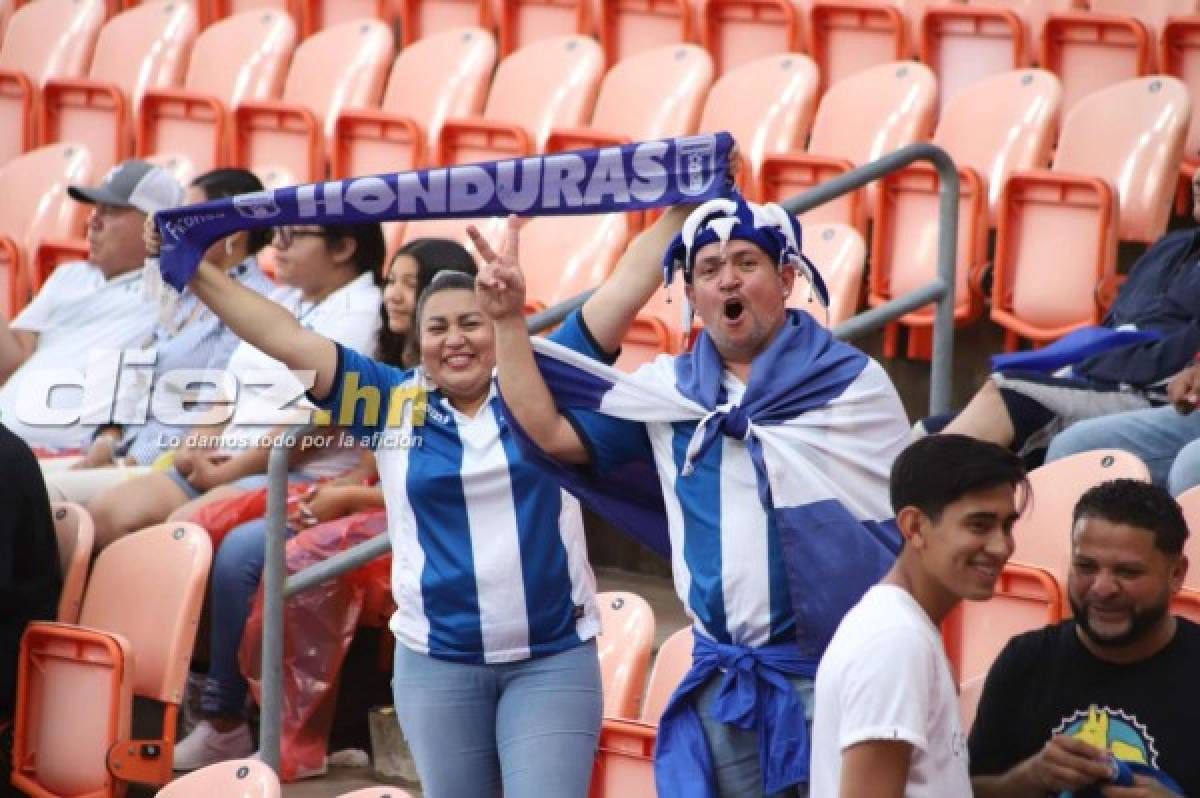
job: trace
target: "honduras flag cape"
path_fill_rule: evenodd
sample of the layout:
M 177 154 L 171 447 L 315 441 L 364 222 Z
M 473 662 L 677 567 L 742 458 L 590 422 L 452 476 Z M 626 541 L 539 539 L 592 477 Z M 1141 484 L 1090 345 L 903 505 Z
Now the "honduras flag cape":
M 158 212 L 155 217 L 162 241 L 158 266 L 164 281 L 179 292 L 189 283 L 205 251 L 212 243 L 236 231 L 302 223 L 313 224 L 507 216 L 512 213 L 535 216 L 631 211 L 706 200 L 722 195 L 726 188 L 732 137 L 724 132 L 539 156 L 355 178 L 264 191 Z
M 765 793 L 807 780 L 809 751 L 803 708 L 782 678 L 811 673 L 844 613 L 890 568 L 902 541 L 891 519 L 886 486 L 891 463 L 909 439 L 909 429 L 902 406 L 882 368 L 859 351 L 840 342 L 803 311 L 790 310 L 783 330 L 755 360 L 741 405 L 729 405 L 723 387 L 723 362 L 707 332 L 701 332 L 693 352 L 674 357 L 664 356 L 628 375 L 540 337 L 532 340 L 539 367 L 561 410 L 586 409 L 633 421 L 649 423 L 697 422 L 678 480 L 687 479 L 692 465 L 722 434 L 745 440 L 755 468 L 759 495 L 780 530 L 800 644 L 751 650 L 698 637 L 693 669 L 666 710 L 660 730 L 656 772 L 660 794 L 689 797 L 716 795 L 707 745 L 689 695 L 720 667 L 724 680 L 714 715 L 760 734 Z M 668 553 L 671 539 L 661 485 L 653 463 L 636 463 L 606 474 L 563 466 L 545 456 L 516 428 L 530 456 L 589 507 L 659 553 Z

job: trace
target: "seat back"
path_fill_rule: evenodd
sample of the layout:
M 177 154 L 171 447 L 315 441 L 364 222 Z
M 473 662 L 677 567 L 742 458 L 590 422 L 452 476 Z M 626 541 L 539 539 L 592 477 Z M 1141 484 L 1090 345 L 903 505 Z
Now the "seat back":
M 490 0 L 400 0 L 400 24 L 403 47 L 407 46 L 428 36 L 448 30 L 471 26 L 491 30 Z
M 159 791 L 155 798 L 214 798 L 219 795 L 228 798 L 281 798 L 281 784 L 271 767 L 257 759 L 236 759 L 213 764 L 182 776 Z M 379 798 L 380 792 L 376 791 L 373 795 Z
M 424 133 L 430 149 L 434 146 L 444 119 L 478 115 L 483 109 L 491 77 L 496 65 L 497 51 L 495 40 L 488 32 L 476 27 L 453 29 L 430 35 L 401 51 L 390 73 L 380 110 L 413 119 Z M 445 64 L 454 64 L 454 69 L 447 69 Z M 358 174 L 374 174 L 368 170 Z
M 185 89 L 216 97 L 229 109 L 236 108 L 243 100 L 258 100 L 280 97 L 288 64 L 297 40 L 296 25 L 288 13 L 270 9 L 244 12 L 216 22 L 204 30 L 196 40 L 184 82 Z
M 393 17 L 392 3 L 388 0 L 301 0 L 301 11 L 302 35 L 306 37 L 318 31 L 350 21 L 373 18 L 381 20 L 390 25 Z
M 147 89 L 181 85 L 186 66 L 188 54 L 197 33 L 196 11 L 191 4 L 177 0 L 154 0 L 131 8 L 110 19 L 100 31 L 88 77 L 93 80 L 110 83 L 119 87 L 128 100 L 133 116 L 137 115 L 142 96 Z
M 687 0 L 606 0 L 599 4 L 596 28 L 599 40 L 605 52 L 606 64 L 610 67 L 627 57 L 646 50 L 691 40 L 692 18 Z
M 716 71 L 719 76 L 739 66 L 767 55 L 800 50 L 803 28 L 799 13 L 790 0 L 706 0 L 703 5 L 699 36 L 700 44 L 712 55 Z
M 1099 89 L 1149 73 L 1152 48 L 1147 30 L 1141 22 L 1131 17 L 1073 12 L 1049 14 L 1044 28 L 1040 66 L 1058 75 L 1063 84 L 1064 98 L 1064 113 L 1069 113 L 1081 100 Z
M 297 47 L 285 82 L 282 99 L 285 103 L 303 107 L 313 112 L 321 123 L 324 135 L 331 140 L 338 113 L 344 108 L 363 108 L 376 106 L 382 94 L 384 83 L 394 51 L 391 29 L 381 21 L 372 19 L 347 22 L 326 29 L 308 38 Z
M 522 232 L 522 268 L 526 276 L 527 299 L 546 307 L 568 299 L 587 289 L 599 286 L 611 272 L 631 233 L 628 217 L 623 213 L 540 217 L 531 220 Z
M 1025 38 L 1025 51 L 1031 61 L 1036 62 L 1040 56 L 1042 44 L 1042 35 L 1048 15 L 1053 12 L 1065 12 L 1086 7 L 1086 0 L 966 0 L 969 5 L 1003 9 L 1013 11 L 1022 20 Z
M 57 619 L 60 623 L 74 624 L 78 618 L 94 543 L 94 525 L 90 514 L 80 505 L 69 502 L 57 502 L 51 507 L 57 541 L 62 578 L 62 589 L 58 606 Z
M 1182 80 L 1188 86 L 1190 97 L 1200 97 L 1200 16 L 1170 20 L 1165 27 L 1162 38 L 1160 57 L 1161 71 Z M 1200 102 L 1192 101 L 1192 116 L 1188 126 L 1188 135 L 1185 145 L 1185 160 L 1194 162 L 1200 158 Z
M 603 73 L 603 54 L 598 44 L 588 37 L 573 35 L 536 42 L 508 56 L 498 66 L 483 115 L 486 120 L 517 124 L 528 133 L 536 150 L 541 151 L 551 130 L 557 127 L 577 127 L 583 124 L 590 114 Z
M 1152 43 L 1159 40 L 1169 19 L 1194 15 L 1200 12 L 1200 3 L 1195 0 L 1139 0 L 1132 2 L 1125 0 L 1089 0 L 1090 11 L 1103 14 L 1130 16 L 1140 21 L 1145 27 Z
M 87 150 L 74 144 L 59 143 L 40 148 L 21 155 L 0 166 L 0 196 L 6 197 L 0 212 L 0 239 L 11 241 L 11 251 L 0 266 L 0 301 L 12 317 L 28 300 L 33 287 L 32 261 L 39 243 L 46 239 L 76 238 L 81 234 L 85 208 L 69 199 L 66 192 L 69 184 L 88 185 L 92 177 L 92 162 Z
M 937 76 L 939 85 L 939 107 L 944 109 L 947 103 L 963 89 L 982 79 L 1028 66 L 1033 56 L 1027 49 L 1024 25 L 1019 16 L 1011 10 L 991 7 L 975 8 L 959 5 L 943 5 L 929 11 L 924 18 L 919 45 L 920 60 L 930 66 Z
M 1061 104 L 1061 89 L 1058 79 L 1051 73 L 1036 68 L 1009 72 L 982 80 L 965 89 L 950 102 L 942 113 L 933 141 L 949 153 L 957 166 L 973 168 L 987 189 L 990 218 L 994 218 L 1007 177 L 1014 172 L 1048 165 Z
M 671 634 L 660 647 L 655 657 L 648 681 L 640 718 L 644 722 L 657 725 L 671 697 L 692 665 L 693 631 L 691 627 L 686 627 Z
M 655 636 L 655 619 L 652 609 L 642 597 L 629 592 L 616 591 L 596 594 L 600 610 L 602 631 L 598 639 L 598 655 L 602 675 L 604 715 L 610 717 L 637 718 Z
M 1200 590 L 1200 485 L 1186 490 L 1176 498 L 1182 509 L 1189 528 L 1189 535 L 1184 546 L 1184 555 L 1189 559 L 1189 569 L 1184 582 L 1184 587 L 1194 590 Z
M 822 89 L 835 84 L 845 77 L 877 65 L 901 60 L 907 57 L 909 49 L 904 18 L 900 10 L 887 3 L 864 3 L 820 0 L 812 6 L 810 34 L 813 58 L 819 68 Z
M 835 223 L 818 223 L 803 226 L 803 252 L 817 268 L 825 282 L 830 294 L 830 305 L 828 311 L 828 326 L 833 327 L 852 317 L 857 311 L 862 291 L 867 249 L 863 237 L 850 225 Z M 801 284 L 788 297 L 788 306 L 806 311 L 821 324 L 827 324 L 826 314 L 815 300 L 810 303 L 808 287 Z
M 1149 481 L 1149 472 L 1144 463 L 1132 454 L 1116 449 L 1085 452 L 1046 464 L 1029 472 L 1031 496 L 1028 506 L 1014 525 L 1013 534 L 1016 547 L 1010 562 L 1038 567 L 1048 571 L 1058 582 L 1065 590 L 1070 563 L 1072 516 L 1075 504 L 1086 490 L 1104 481 L 1121 478 L 1130 478 Z
M 590 34 L 587 0 L 500 0 L 500 14 L 498 36 L 501 58 L 527 45 L 537 41 L 573 34 Z
M 620 134 L 636 141 L 684 135 L 695 131 L 703 102 L 713 79 L 713 66 L 709 55 L 697 45 L 679 44 L 657 48 L 633 55 L 611 68 L 601 83 L 590 127 L 601 133 Z
M 33 3 L 26 3 L 15 11 L 5 31 L 0 53 L 0 69 L 20 70 L 38 87 L 52 77 L 81 77 L 86 74 L 97 38 L 105 18 L 105 0 L 40 0 Z
M 169 521 L 140 531 L 108 545 L 96 559 L 80 613 L 79 625 L 116 634 L 127 640 L 135 654 L 133 690 L 136 695 L 166 703 L 180 703 L 211 562 L 212 548 L 207 531 L 195 524 Z
M 729 71 L 714 84 L 705 102 L 699 125 L 699 132 L 729 131 L 737 142 L 746 173 L 742 177 L 746 185 L 755 184 L 764 156 L 802 149 L 809 132 L 816 106 L 818 75 L 813 61 L 802 54 L 778 54 L 755 60 Z
M 1167 76 L 1154 76 L 1126 81 L 1096 92 L 1078 103 L 1066 116 L 1058 144 L 1053 169 L 1058 172 L 1096 176 L 1106 180 L 1116 193 L 1119 209 L 1119 239 L 1149 242 L 1156 240 L 1166 229 L 1191 112 L 1191 101 L 1183 82 Z

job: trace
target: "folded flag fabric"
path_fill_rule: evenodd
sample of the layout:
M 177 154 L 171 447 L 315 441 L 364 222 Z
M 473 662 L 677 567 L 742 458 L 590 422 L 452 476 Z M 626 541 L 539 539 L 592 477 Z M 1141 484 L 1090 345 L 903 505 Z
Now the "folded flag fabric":
M 1156 340 L 1161 337 L 1158 332 L 1093 326 L 1077 330 L 1040 349 L 994 355 L 991 359 L 992 370 L 996 372 L 1025 371 L 1049 373 L 1119 347 Z
M 163 211 L 154 216 L 163 240 L 158 264 L 164 281 L 179 292 L 188 284 L 208 246 L 221 238 L 239 230 L 299 224 L 360 223 L 381 221 L 495 217 L 516 214 L 536 216 L 588 214 L 642 210 L 688 202 L 702 202 L 722 195 L 728 188 L 729 155 L 734 142 L 728 133 L 717 133 L 482 163 L 361 177 L 275 189 Z

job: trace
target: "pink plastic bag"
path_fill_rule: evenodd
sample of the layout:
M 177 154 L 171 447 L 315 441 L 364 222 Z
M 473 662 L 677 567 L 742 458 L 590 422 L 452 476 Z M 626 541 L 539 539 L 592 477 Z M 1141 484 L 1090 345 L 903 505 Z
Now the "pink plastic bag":
M 378 583 L 379 560 L 362 568 L 288 599 L 284 619 L 283 713 L 280 774 L 283 781 L 290 782 L 323 772 L 337 694 L 337 685 L 341 666 L 363 612 L 368 583 Z M 287 573 L 295 573 L 380 534 L 386 534 L 386 516 L 382 509 L 330 521 L 301 531 L 286 546 Z M 260 586 L 244 633 L 238 658 L 256 701 L 261 701 L 261 654 L 263 593 Z M 381 569 L 386 573 L 391 557 Z

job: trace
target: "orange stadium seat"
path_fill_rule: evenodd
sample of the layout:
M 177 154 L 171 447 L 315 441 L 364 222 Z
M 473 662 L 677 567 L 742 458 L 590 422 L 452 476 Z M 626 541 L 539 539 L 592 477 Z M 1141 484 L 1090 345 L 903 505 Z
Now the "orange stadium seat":
M 5 199 L 0 215 L 0 300 L 9 319 L 25 306 L 40 283 L 34 267 L 39 247 L 45 239 L 78 237 L 83 231 L 84 207 L 70 200 L 66 192 L 69 184 L 89 184 L 94 173 L 90 156 L 84 148 L 73 144 L 55 144 L 20 155 L 0 166 L 0 193 Z
M 1064 12 L 1086 8 L 1085 0 L 967 0 L 968 6 L 1010 10 L 1021 19 L 1024 38 L 1024 50 L 1030 63 L 1038 63 L 1040 59 L 1044 27 L 1047 16 L 1053 12 Z
M 1195 623 L 1200 623 L 1200 590 L 1191 589 L 1184 587 L 1172 599 L 1170 607 L 1172 613 Z
M 0 39 L 2 39 L 8 23 L 13 13 L 15 0 L 0 0 Z
M 62 586 L 56 618 L 59 623 L 75 624 L 78 619 L 94 544 L 94 526 L 90 514 L 80 505 L 68 502 L 57 502 L 51 505 L 58 547 L 62 578 Z
M 665 45 L 685 42 L 692 40 L 692 16 L 687 0 L 607 0 L 599 4 L 596 26 L 598 38 L 605 54 L 606 65 L 610 67 L 630 55 Z
M 591 27 L 587 0 L 500 0 L 501 13 L 498 22 L 498 42 L 502 58 L 529 44 L 547 39 L 573 34 L 590 35 Z
M 148 89 L 179 86 L 183 76 L 188 52 L 196 35 L 197 25 L 195 11 L 189 4 L 175 0 L 154 0 L 124 11 L 111 19 L 101 29 L 87 79 L 55 78 L 45 83 L 40 118 L 41 139 L 43 143 L 66 141 L 82 144 L 90 150 L 97 172 L 103 172 L 133 152 L 134 128 L 139 115 L 142 97 Z
M 491 31 L 493 14 L 489 0 L 401 0 L 400 12 L 402 45 L 406 47 L 427 36 L 447 30 L 465 27 L 480 27 Z
M 1190 566 L 1184 582 L 1185 587 L 1193 590 L 1200 591 L 1200 486 L 1189 489 L 1176 497 L 1182 509 L 1189 528 L 1190 533 L 1184 548 L 1184 553 L 1188 558 Z
M 380 786 L 357 789 L 351 792 L 341 794 L 336 798 L 412 798 L 411 793 L 405 790 L 392 786 Z
M 656 317 L 639 315 L 633 321 L 621 344 L 621 352 L 613 367 L 626 372 L 632 372 L 655 359 L 661 354 L 671 354 L 676 351 L 671 331 L 664 321 Z
M 1013 527 L 1015 551 L 1009 562 L 1044 569 L 1057 581 L 1061 590 L 1065 592 L 1070 564 L 1072 517 L 1074 506 L 1082 494 L 1092 486 L 1112 479 L 1127 478 L 1149 481 L 1149 471 L 1143 462 L 1132 454 L 1119 450 L 1096 450 L 1067 457 L 1042 466 L 1030 472 L 1031 499 L 1029 505 Z
M 948 102 L 964 88 L 987 77 L 1028 66 L 1032 55 L 1026 47 L 1026 32 L 1021 17 L 1010 9 L 946 5 L 928 9 L 923 21 L 919 46 L 919 59 L 934 71 L 939 84 L 939 114 Z
M 1086 12 L 1056 12 L 1048 15 L 1043 31 L 1042 49 L 1039 64 L 1059 76 L 1064 89 L 1063 110 L 1067 114 L 1086 96 L 1098 90 L 1132 78 L 1149 74 L 1153 47 L 1149 34 L 1144 24 L 1135 18 Z
M 42 0 L 36 3 L 28 3 L 19 8 L 9 21 L 0 51 L 0 132 L 0 164 L 33 147 L 39 135 L 35 122 L 40 112 L 41 88 L 47 80 L 54 78 L 77 78 L 85 76 L 105 13 L 103 0 Z
M 1191 114 L 1177 198 L 1176 212 L 1180 215 L 1189 215 L 1191 208 L 1191 179 L 1200 163 L 1200 16 L 1172 19 L 1166 23 L 1162 34 L 1159 58 L 1162 72 L 1173 76 L 1184 82 L 1192 98 Z
M 1155 71 L 1159 69 L 1157 61 L 1157 45 L 1169 20 L 1173 18 L 1186 17 L 1200 13 L 1200 2 L 1196 0 L 1137 0 L 1133 3 L 1128 0 L 1088 0 L 1090 10 L 1097 13 L 1119 16 L 1133 17 L 1142 23 L 1148 34 L 1150 45 L 1150 55 L 1149 71 Z
M 866 244 L 859 232 L 849 225 L 834 223 L 807 224 L 803 229 L 803 251 L 822 274 L 830 295 L 828 318 L 815 300 L 809 302 L 809 292 L 805 286 L 797 286 L 788 299 L 788 306 L 804 310 L 819 322 L 832 328 L 852 317 L 857 311 L 861 297 L 866 260 Z
M 752 61 L 728 72 L 715 83 L 708 94 L 698 128 L 699 132 L 729 131 L 737 143 L 742 162 L 742 171 L 738 179 L 745 193 L 752 195 L 757 186 L 761 166 L 766 156 L 802 150 L 811 128 L 816 107 L 818 75 L 814 62 L 803 54 L 778 54 Z
M 591 38 L 573 35 L 534 43 L 502 60 L 496 72 L 482 116 L 447 120 L 443 125 L 432 162 L 438 165 L 450 165 L 529 155 L 543 150 L 553 128 L 577 128 L 589 118 L 603 73 L 603 54 L 598 44 Z M 465 234 L 467 222 L 459 220 L 412 222 L 405 226 L 406 240 L 421 237 L 444 237 L 468 243 Z M 502 230 L 502 223 L 476 222 L 486 236 L 497 237 Z
M 273 99 L 280 95 L 287 66 L 297 39 L 295 24 L 287 13 L 274 10 L 252 10 L 219 21 L 206 28 L 196 40 L 183 88 L 151 90 L 145 93 L 136 133 L 135 154 L 166 164 L 184 186 L 196 175 L 230 162 L 233 111 L 244 102 Z
M 822 91 L 846 77 L 874 66 L 904 59 L 908 53 L 905 19 L 900 10 L 886 2 L 865 3 L 858 0 L 818 0 L 812 4 L 809 29 L 812 56 L 819 69 Z
M 348 22 L 365 19 L 377 19 L 390 26 L 394 17 L 390 0 L 300 0 L 299 20 L 302 37 Z
M 597 639 L 604 697 L 603 708 L 605 716 L 633 718 L 638 716 L 647 675 L 655 633 L 655 617 L 649 604 L 640 596 L 625 591 L 599 592 L 596 597 L 600 612 L 602 631 Z
M 699 24 L 699 41 L 712 56 L 719 76 L 741 65 L 770 54 L 800 51 L 803 39 L 803 22 L 800 14 L 790 0 L 705 0 Z
M 768 156 L 764 161 L 759 180 L 758 196 L 765 201 L 779 201 L 800 193 L 830 178 L 915 142 L 927 139 L 933 125 L 936 81 L 931 71 L 919 63 L 897 62 L 874 67 L 846 78 L 828 90 L 818 105 L 807 152 Z M 867 188 L 865 203 L 861 189 L 803 214 L 800 220 L 805 223 L 838 222 L 850 224 L 865 234 L 868 210 L 873 204 L 876 188 Z
M 169 784 L 157 793 L 156 798 L 255 798 L 281 798 L 281 786 L 275 773 L 269 766 L 257 759 L 236 759 L 217 763 L 192 772 Z M 380 794 L 377 790 L 373 795 L 379 798 Z
M 13 784 L 34 798 L 54 798 L 83 795 L 110 798 L 123 794 L 125 782 L 164 785 L 171 777 L 176 722 L 213 552 L 207 532 L 195 524 L 171 522 L 144 529 L 109 545 L 98 557 L 86 590 L 78 625 L 38 622 L 30 625 L 22 639 L 14 720 Z M 132 696 L 163 704 L 161 735 L 156 739 L 130 740 Z
M 1058 119 L 1061 90 L 1056 76 L 1042 70 L 1027 69 L 997 75 L 966 88 L 953 99 L 943 113 L 933 140 L 952 157 L 959 170 L 960 188 L 954 317 L 959 324 L 976 320 L 983 311 L 982 297 L 970 287 L 972 274 L 986 263 L 989 220 L 1010 173 L 1046 166 L 1049 160 L 1051 143 Z M 870 303 L 877 306 L 922 286 L 936 277 L 940 182 L 932 165 L 921 163 L 883 178 L 873 231 Z M 909 357 L 929 357 L 934 309 L 928 308 L 904 316 L 900 323 L 910 328 Z M 885 357 L 896 356 L 898 326 L 888 325 L 884 341 Z
M 1165 232 L 1191 110 L 1185 85 L 1172 77 L 1154 76 L 1127 81 L 1097 92 L 1081 101 L 1066 117 L 1051 171 L 1015 172 L 1009 179 L 999 212 L 991 319 L 1006 330 L 1005 348 L 1015 349 L 1020 337 L 1039 342 L 1053 340 L 1083 326 L 1098 323 L 1117 290 L 1116 240 L 1151 242 Z M 1046 270 L 1045 263 L 1055 263 L 1055 269 Z
M 255 171 L 268 187 L 311 182 L 326 178 L 326 153 L 331 151 L 336 121 L 342 110 L 377 107 L 394 53 L 392 34 L 387 24 L 377 20 L 358 20 L 335 26 L 309 37 L 296 48 L 280 101 L 243 102 L 235 111 L 233 163 Z

